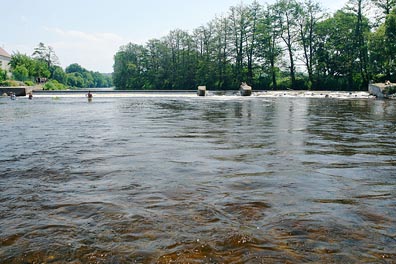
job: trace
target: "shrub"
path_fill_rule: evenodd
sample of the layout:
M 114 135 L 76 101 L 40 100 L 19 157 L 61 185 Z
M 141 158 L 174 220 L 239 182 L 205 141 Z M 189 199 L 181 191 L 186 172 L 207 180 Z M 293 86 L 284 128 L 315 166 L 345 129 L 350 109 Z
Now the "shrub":
M 29 76 L 29 72 L 24 65 L 18 65 L 13 71 L 13 75 L 16 80 L 20 81 L 24 81 L 28 80 Z
M 390 95 L 396 94 L 396 86 L 390 86 L 388 87 L 384 90 L 384 92 L 385 94 Z
M 291 88 L 291 81 L 289 77 L 282 77 L 284 78 L 279 78 L 277 85 L 278 90 L 286 90 Z
M 0 68 L 0 82 L 1 82 L 7 79 L 7 72 L 4 70 Z M 1 66 L 1 62 L 0 64 Z
M 24 82 L 26 86 L 33 86 L 36 84 L 34 82 L 30 81 L 26 81 Z
M 296 77 L 295 87 L 293 87 L 297 90 L 304 90 L 308 89 L 308 82 L 309 82 L 308 78 L 298 77 L 297 79 Z
M 0 82 L 0 86 L 7 87 L 13 87 L 22 85 L 19 83 L 21 82 L 19 82 L 12 80 L 7 80 Z
M 384 74 L 377 74 L 373 76 L 373 81 L 376 83 L 384 83 L 386 80 L 386 75 Z
M 55 80 L 52 80 L 48 81 L 48 82 L 44 84 L 43 89 L 46 90 L 62 90 L 66 89 L 66 86 L 62 84 Z

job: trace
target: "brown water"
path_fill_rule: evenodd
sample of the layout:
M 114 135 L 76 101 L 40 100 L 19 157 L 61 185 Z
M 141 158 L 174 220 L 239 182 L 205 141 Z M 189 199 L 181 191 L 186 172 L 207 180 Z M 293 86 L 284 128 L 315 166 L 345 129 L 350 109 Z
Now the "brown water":
M 396 105 L 395 101 L 236 97 L 194 97 L 160 98 L 144 97 L 122 98 L 97 98 L 90 104 L 83 98 L 37 98 L 32 101 L 0 99 L 0 263 L 308 263 L 396 263 Z

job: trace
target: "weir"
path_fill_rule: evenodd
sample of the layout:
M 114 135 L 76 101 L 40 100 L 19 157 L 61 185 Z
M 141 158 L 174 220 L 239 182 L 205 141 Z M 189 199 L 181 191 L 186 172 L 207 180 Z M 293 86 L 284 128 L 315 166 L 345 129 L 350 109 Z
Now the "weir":
M 0 87 L 0 95 L 8 94 L 7 95 L 9 96 L 12 92 L 13 93 L 17 96 L 27 96 L 25 95 L 29 92 L 26 91 L 26 87 Z
M 4 95 L 2 94 L 7 94 L 8 97 L 11 93 L 13 93 L 17 96 L 25 96 L 31 92 L 38 92 L 37 87 L 33 86 L 26 86 L 22 87 L 0 87 L 0 96 Z
M 175 93 L 179 94 L 192 93 L 196 93 L 196 91 L 194 90 L 112 90 L 102 89 L 104 90 L 98 89 L 86 89 L 82 90 L 58 90 L 48 91 L 46 90 L 34 91 L 34 94 L 40 95 L 44 95 L 48 94 L 52 95 L 63 94 L 85 94 L 89 92 L 90 91 L 95 94 L 145 94 L 150 93 L 148 94 Z

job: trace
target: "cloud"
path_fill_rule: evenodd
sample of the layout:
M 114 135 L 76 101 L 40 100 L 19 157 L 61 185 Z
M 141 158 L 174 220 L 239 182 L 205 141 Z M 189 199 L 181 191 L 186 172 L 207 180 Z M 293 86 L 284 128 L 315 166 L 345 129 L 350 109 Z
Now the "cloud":
M 53 47 L 63 67 L 66 67 L 73 63 L 77 63 L 89 70 L 104 72 L 112 72 L 113 58 L 120 46 L 126 44 L 126 40 L 122 37 L 113 33 L 92 33 L 74 30 L 66 30 L 59 28 L 55 28 L 45 27 L 44 30 L 53 35 L 53 42 L 46 44 Z

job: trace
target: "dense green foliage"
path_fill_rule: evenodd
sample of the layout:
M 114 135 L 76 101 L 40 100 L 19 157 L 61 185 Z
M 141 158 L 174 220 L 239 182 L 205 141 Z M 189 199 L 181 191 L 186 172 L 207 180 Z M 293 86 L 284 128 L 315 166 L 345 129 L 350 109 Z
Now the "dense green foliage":
M 41 60 L 32 58 L 24 54 L 18 53 L 12 55 L 10 63 L 12 73 L 15 79 L 19 81 L 34 80 L 38 78 L 47 78 L 51 76 L 50 70 L 45 62 Z
M 384 17 L 378 25 L 372 25 L 364 14 L 366 0 L 350 0 L 344 9 L 338 11 L 331 15 L 324 13 L 321 6 L 311 0 L 300 2 L 296 0 L 277 0 L 273 5 L 260 5 L 257 1 L 248 6 L 242 4 L 231 8 L 225 16 L 215 18 L 207 24 L 196 29 L 191 33 L 181 30 L 173 30 L 165 37 L 148 41 L 145 45 L 129 44 L 122 46 L 115 56 L 113 79 L 117 89 L 195 89 L 199 85 L 204 85 L 213 90 L 237 89 L 241 82 L 247 82 L 257 89 L 325 89 L 348 90 L 366 90 L 370 80 L 381 79 L 395 81 L 396 31 L 396 11 L 390 12 L 395 6 L 395 1 L 385 0 L 377 0 L 370 3 L 376 6 L 376 10 Z
M 107 76 L 98 72 L 89 71 L 79 65 L 75 63 L 70 65 L 66 68 L 64 77 L 60 72 L 59 74 L 59 78 L 53 78 L 59 81 L 58 82 L 66 84 L 72 87 L 83 87 L 87 88 L 104 87 L 108 87 L 112 86 L 112 80 L 110 76 Z M 63 81 L 65 78 L 66 82 Z
M 392 95 L 396 94 L 396 86 L 392 86 L 388 87 L 384 90 L 384 94 L 388 95 Z
M 0 84 L 1 87 L 13 87 L 20 86 L 24 85 L 24 82 L 17 81 L 8 79 L 7 80 L 1 81 Z
M 69 66 L 64 71 L 59 65 L 59 61 L 53 49 L 41 43 L 40 43 L 31 57 L 24 54 L 17 53 L 12 55 L 10 64 L 12 74 L 15 80 L 24 82 L 28 85 L 30 85 L 34 82 L 48 81 L 47 85 L 44 85 L 44 89 L 54 90 L 65 89 L 69 87 L 74 88 L 79 88 L 112 87 L 112 80 L 111 76 L 105 75 L 98 72 L 89 71 L 77 64 L 73 64 Z
M 0 82 L 1 82 L 7 79 L 7 72 L 0 67 Z M 0 61 L 0 65 L 1 67 L 1 63 Z
M 43 89 L 46 90 L 65 90 L 66 88 L 66 86 L 64 84 L 60 83 L 56 80 L 51 80 L 47 82 L 43 85 Z

